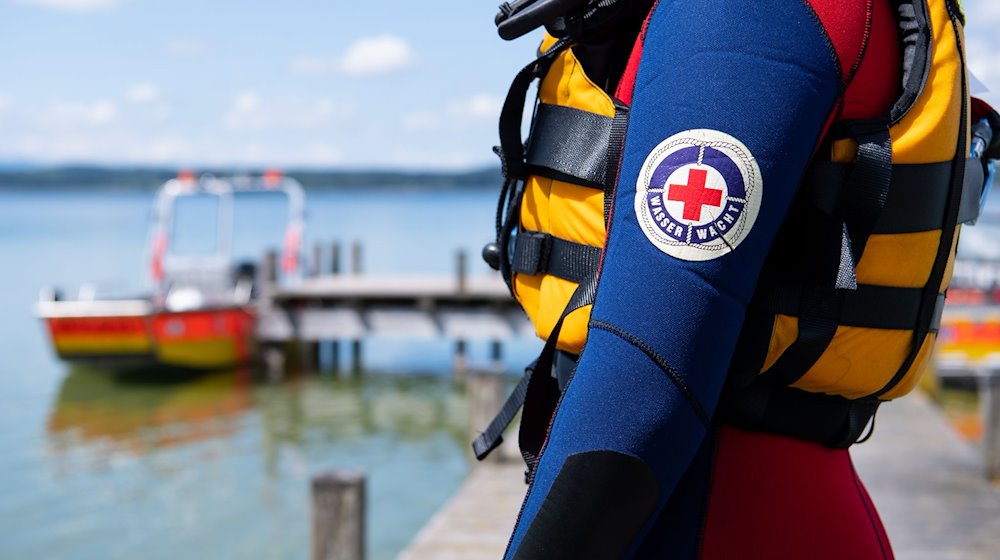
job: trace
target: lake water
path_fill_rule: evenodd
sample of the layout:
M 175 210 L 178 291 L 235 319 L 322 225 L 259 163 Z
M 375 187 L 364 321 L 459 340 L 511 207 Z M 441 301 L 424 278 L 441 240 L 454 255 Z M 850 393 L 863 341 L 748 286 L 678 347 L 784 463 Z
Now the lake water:
M 469 467 L 464 391 L 451 380 L 451 340 L 365 340 L 365 375 L 359 380 L 306 375 L 275 383 L 263 382 L 246 370 L 171 380 L 149 375 L 115 378 L 96 371 L 70 370 L 51 356 L 46 335 L 30 309 L 42 285 L 58 285 L 72 298 L 78 285 L 91 282 L 101 293 L 143 291 L 151 194 L 87 192 L 0 193 L 0 262 L 4 271 L 0 304 L 0 558 L 70 559 L 307 558 L 309 543 L 309 482 L 311 474 L 326 468 L 364 468 L 368 474 L 368 557 L 378 560 L 394 557 L 459 485 Z M 307 248 L 314 241 L 363 242 L 366 273 L 453 273 L 456 250 L 466 250 L 471 274 L 488 273 L 477 257 L 482 243 L 491 238 L 495 195 L 489 188 L 441 193 L 398 190 L 352 191 L 308 194 Z M 236 213 L 251 218 L 237 252 L 268 239 L 278 246 L 280 231 L 263 218 L 274 210 L 265 204 L 252 204 Z M 505 359 L 512 372 L 528 361 L 539 346 L 532 340 L 516 339 L 505 346 Z M 470 361 L 485 363 L 489 350 L 486 343 L 470 343 Z
M 150 193 L 0 193 L 0 312 L 0 559 L 308 558 L 309 537 L 309 482 L 312 472 L 332 467 L 363 468 L 368 472 L 369 513 L 368 528 L 369 558 L 392 559 L 458 486 L 467 471 L 466 412 L 462 389 L 451 381 L 451 340 L 365 340 L 366 374 L 359 380 L 304 375 L 277 383 L 262 382 L 244 370 L 170 381 L 156 377 L 113 378 L 99 372 L 68 369 L 51 356 L 45 333 L 30 311 L 41 286 L 58 285 L 72 297 L 77 286 L 90 282 L 101 292 L 138 292 L 144 288 Z M 466 250 L 472 274 L 488 273 L 477 256 L 482 243 L 491 237 L 495 196 L 488 188 L 440 193 L 388 190 L 311 193 L 308 198 L 307 248 L 315 241 L 363 242 L 365 271 L 375 273 L 453 273 L 456 250 Z M 281 235 L 274 207 L 259 201 L 237 209 L 238 233 L 237 252 L 252 258 L 262 243 L 277 245 Z M 963 243 L 974 256 L 998 258 L 996 218 L 988 225 L 963 231 Z M 519 338 L 506 345 L 505 359 L 511 372 L 528 362 L 539 345 Z M 471 343 L 470 361 L 486 363 L 486 343 Z

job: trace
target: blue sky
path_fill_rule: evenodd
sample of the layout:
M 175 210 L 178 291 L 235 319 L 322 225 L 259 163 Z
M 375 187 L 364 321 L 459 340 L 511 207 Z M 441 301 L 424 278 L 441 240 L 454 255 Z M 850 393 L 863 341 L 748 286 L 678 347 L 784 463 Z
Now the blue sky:
M 532 57 L 537 37 L 509 43 L 497 39 L 492 22 L 497 0 L 399 1 L 293 0 L 266 2 L 255 0 L 0 0 L 0 71 L 0 162 L 131 164 L 199 167 L 208 165 L 309 167 L 468 168 L 495 163 L 489 147 L 496 143 L 496 118 L 507 86 L 515 71 Z M 1000 1 L 966 2 L 970 21 L 968 36 L 971 65 L 979 78 L 1000 93 Z M 1000 105 L 1000 97 L 993 93 L 986 95 Z

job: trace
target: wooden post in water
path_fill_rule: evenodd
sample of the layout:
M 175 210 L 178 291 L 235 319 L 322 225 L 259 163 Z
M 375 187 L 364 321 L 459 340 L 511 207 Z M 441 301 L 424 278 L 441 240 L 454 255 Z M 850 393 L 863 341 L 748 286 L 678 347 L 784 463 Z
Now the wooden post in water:
M 468 368 L 466 341 L 462 339 L 458 339 L 455 343 L 455 351 L 454 364 L 455 378 L 460 381 L 465 380 Z
M 316 242 L 313 247 L 310 272 L 312 277 L 318 277 L 323 273 L 322 264 L 322 245 L 318 242 Z
M 468 372 L 466 382 L 466 395 L 469 414 L 469 434 L 468 441 L 473 441 L 488 425 L 501 408 L 504 400 L 503 387 L 504 376 L 501 370 L 494 369 L 482 370 L 477 369 Z M 496 449 L 482 462 L 497 462 L 501 460 L 502 453 L 500 449 Z
M 467 277 L 466 270 L 466 255 L 464 250 L 459 250 L 457 254 L 456 270 L 457 274 L 457 292 L 461 294 L 466 292 Z
M 258 266 L 257 274 L 260 299 L 260 304 L 263 310 L 269 310 L 273 304 L 272 298 L 278 282 L 278 253 L 272 249 L 265 252 Z M 281 380 L 284 376 L 286 368 L 286 356 L 283 345 L 271 343 L 261 344 L 260 352 L 266 376 L 271 381 Z
M 312 560 L 363 560 L 365 556 L 365 474 L 360 471 L 337 470 L 318 474 L 313 477 L 311 485 L 312 503 Z
M 331 257 L 331 265 L 330 270 L 331 274 L 335 275 L 339 274 L 341 269 L 340 262 L 341 259 L 340 254 L 340 245 L 338 241 L 334 241 L 331 245 L 330 255 Z
M 980 404 L 983 416 L 983 448 L 984 473 L 987 479 L 991 481 L 1000 477 L 1000 370 L 995 365 L 984 367 L 980 374 Z
M 492 365 L 495 368 L 501 371 L 503 370 L 502 344 L 500 340 L 493 340 L 490 344 L 490 353 Z
M 352 245 L 352 268 L 351 270 L 352 274 L 357 275 L 361 274 L 362 268 L 362 248 L 359 241 L 355 241 Z
M 351 340 L 351 371 L 353 375 L 357 376 L 361 374 L 362 370 L 362 359 L 361 355 L 362 351 L 362 344 L 360 339 Z
M 274 286 L 277 282 L 278 278 L 278 259 L 277 252 L 273 249 L 265 252 L 261 265 L 261 278 L 265 286 L 269 288 Z
M 331 371 L 335 374 L 339 373 L 340 369 L 340 340 L 335 339 L 330 342 L 330 365 Z

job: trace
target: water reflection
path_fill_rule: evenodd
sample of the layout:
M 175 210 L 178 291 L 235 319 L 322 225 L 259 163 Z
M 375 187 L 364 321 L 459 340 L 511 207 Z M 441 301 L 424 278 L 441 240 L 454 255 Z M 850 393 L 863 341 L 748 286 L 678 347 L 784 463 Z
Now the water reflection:
M 366 373 L 360 377 L 304 376 L 277 383 L 262 382 L 248 372 L 237 371 L 183 378 L 163 378 L 150 375 L 124 378 L 77 368 L 65 376 L 47 418 L 47 486 L 53 498 L 76 504 L 71 510 L 45 508 L 52 524 L 74 528 L 81 517 L 105 520 L 105 524 L 82 527 L 66 542 L 68 547 L 112 547 L 117 551 L 106 558 L 167 558 L 170 551 L 183 551 L 186 557 L 304 558 L 308 553 L 308 482 L 311 474 L 321 469 L 340 467 L 361 468 L 369 472 L 370 558 L 392 559 L 454 490 L 467 469 L 467 410 L 461 388 L 443 375 Z M 50 550 L 47 538 L 21 538 L 23 551 Z M 130 526 L 127 536 L 112 538 L 101 530 L 121 524 Z M 162 542 L 162 550 L 149 551 L 150 540 Z M 36 493 L 25 489 L 24 500 Z
M 91 446 L 107 452 L 120 452 L 141 455 L 167 450 L 171 447 L 211 440 L 233 438 L 242 430 L 259 425 L 267 473 L 275 475 L 282 446 L 318 448 L 326 444 L 343 444 L 376 437 L 389 446 L 395 441 L 418 442 L 445 434 L 461 446 L 466 436 L 467 411 L 460 389 L 448 380 L 437 376 L 405 376 L 368 373 L 358 377 L 302 376 L 280 383 L 257 383 L 251 371 L 243 370 L 212 374 L 190 375 L 152 373 L 115 376 L 100 371 L 78 368 L 68 373 L 59 390 L 47 423 L 51 446 L 57 452 Z
M 76 368 L 65 375 L 46 425 L 56 451 L 87 443 L 100 443 L 111 450 L 139 454 L 145 454 L 165 447 L 230 436 L 238 430 L 239 417 L 253 406 L 253 395 L 250 375 L 246 370 L 198 376 L 178 374 L 132 374 L 128 376 L 114 376 L 102 371 Z

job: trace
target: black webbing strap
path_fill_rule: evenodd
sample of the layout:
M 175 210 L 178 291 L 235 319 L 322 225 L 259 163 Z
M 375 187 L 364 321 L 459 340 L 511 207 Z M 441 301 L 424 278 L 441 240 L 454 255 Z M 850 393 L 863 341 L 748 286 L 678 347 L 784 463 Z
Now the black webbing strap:
M 968 93 L 966 79 L 961 79 L 962 100 L 960 125 L 958 133 L 958 144 L 948 200 L 944 210 L 945 218 L 936 257 L 924 291 L 924 298 L 921 306 L 917 329 L 913 334 L 911 349 L 907 358 L 893 377 L 878 391 L 870 396 L 878 398 L 895 388 L 911 368 L 935 322 L 939 321 L 939 314 L 941 310 L 939 292 L 946 270 L 954 249 L 955 235 L 966 177 L 965 169 L 967 160 L 965 156 L 969 151 L 967 140 L 968 123 L 965 116 L 968 110 Z M 966 61 L 963 49 L 959 48 L 959 54 L 962 68 L 966 67 Z M 960 34 L 956 29 L 955 38 L 960 47 L 964 42 Z
M 609 147 L 606 159 L 604 202 L 604 214 L 606 228 L 609 224 L 610 213 L 617 182 L 625 140 L 630 110 L 628 106 L 613 98 L 615 106 L 615 114 L 610 132 Z
M 857 122 L 846 125 L 858 141 L 858 153 L 846 180 L 839 211 L 832 215 L 843 219 L 839 265 L 836 278 L 812 278 L 810 286 L 802 289 L 797 297 L 790 296 L 798 301 L 798 336 L 765 374 L 777 377 L 789 385 L 801 378 L 821 356 L 832 340 L 841 321 L 841 309 L 847 292 L 857 289 L 855 270 L 888 198 L 892 169 L 892 146 L 887 122 Z
M 919 311 L 924 295 L 923 288 L 910 288 L 890 287 L 861 284 L 854 290 L 844 290 L 838 295 L 840 302 L 837 316 L 839 325 L 881 329 L 913 330 L 917 328 Z M 786 284 L 759 291 L 755 298 L 755 307 L 766 310 L 772 313 L 799 317 L 803 314 L 802 286 L 793 284 Z
M 892 146 L 887 123 L 882 123 L 873 130 L 864 132 L 856 136 L 858 147 L 857 157 L 845 187 L 844 221 L 850 241 L 850 247 L 855 267 L 860 260 L 869 237 L 873 233 L 889 194 L 892 169 Z
M 532 82 L 545 74 L 558 54 L 571 44 L 566 38 L 558 41 L 536 59 L 520 70 L 512 82 L 502 108 L 499 122 L 500 152 L 505 176 L 509 179 L 525 179 L 527 175 L 527 166 L 525 162 L 525 147 L 521 137 L 522 119 L 528 90 Z
M 550 333 L 535 365 L 531 371 L 525 398 L 519 435 L 519 446 L 527 467 L 526 478 L 529 484 L 533 479 L 539 457 L 547 435 L 549 425 L 558 404 L 561 393 L 556 379 L 551 376 L 560 331 L 566 317 L 575 310 L 593 303 L 596 294 L 597 280 L 596 275 L 579 284 Z
M 533 476 L 534 468 L 546 435 L 549 422 L 557 404 L 560 394 L 557 380 L 551 376 L 560 330 L 565 318 L 575 310 L 593 303 L 597 284 L 596 275 L 580 283 L 553 328 L 539 356 L 526 370 L 514 391 L 507 399 L 499 412 L 486 429 L 474 439 L 472 446 L 477 459 L 482 460 L 503 441 L 502 434 L 520 408 L 524 406 L 519 437 L 519 443 L 528 469 L 527 474 L 529 478 Z
M 529 139 L 526 160 L 533 173 L 600 189 L 607 188 L 607 163 L 610 149 L 611 133 L 614 119 L 595 113 L 565 106 L 539 103 Z
M 595 275 L 600 261 L 601 248 L 582 244 L 562 239 L 543 232 L 524 230 L 516 234 L 513 254 L 511 258 L 511 269 L 515 272 L 529 275 L 550 274 L 579 284 L 585 279 Z
M 472 443 L 475 456 L 478 460 L 483 460 L 494 449 L 501 444 L 503 440 L 502 433 L 514 418 L 524 401 L 530 375 L 536 364 L 537 359 L 527 367 L 524 374 L 513 391 L 507 398 L 499 411 L 483 432 L 478 435 Z
M 832 341 L 840 322 L 839 311 L 844 290 L 813 288 L 802 291 L 800 296 L 798 324 L 798 337 L 763 375 L 778 377 L 785 385 L 791 385 L 800 379 L 820 357 Z
M 909 233 L 942 229 L 944 218 L 943 209 L 947 202 L 951 184 L 953 161 L 918 164 L 893 164 L 891 175 L 891 188 L 872 233 L 877 234 Z M 810 205 L 831 216 L 837 216 L 842 206 L 847 183 L 853 162 L 812 162 L 807 171 L 801 188 L 802 196 Z M 970 157 L 966 162 L 962 200 L 958 222 L 964 223 L 973 219 L 978 215 L 980 199 L 985 181 L 982 166 L 978 160 Z
M 717 415 L 726 422 L 744 429 L 766 432 L 818 443 L 835 448 L 848 448 L 860 438 L 879 404 L 879 400 L 874 398 L 850 399 L 837 395 L 810 392 L 783 385 L 775 379 L 759 378 L 747 386 L 727 388 L 723 393 L 717 408 Z

